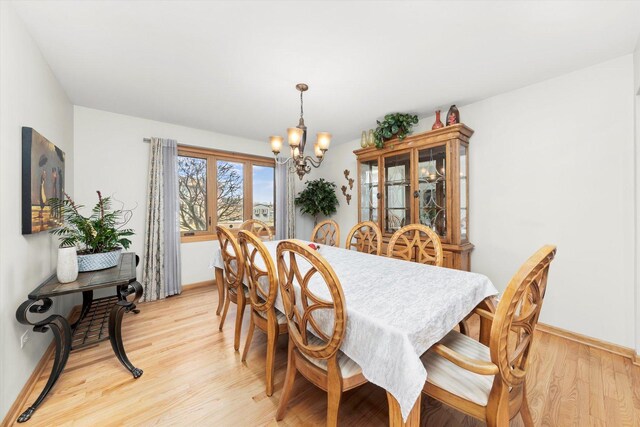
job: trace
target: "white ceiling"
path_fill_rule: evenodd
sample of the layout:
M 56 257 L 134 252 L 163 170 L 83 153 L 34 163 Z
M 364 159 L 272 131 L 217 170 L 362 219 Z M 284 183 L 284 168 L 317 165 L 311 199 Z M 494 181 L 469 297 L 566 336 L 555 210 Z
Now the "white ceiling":
M 330 131 L 336 144 L 358 138 L 361 129 L 373 127 L 377 118 L 394 111 L 413 112 L 425 117 L 438 107 L 445 109 L 452 103 L 464 104 L 632 52 L 640 31 L 640 2 L 488 2 L 411 2 L 173 1 L 14 1 L 15 6 L 74 105 L 79 105 L 262 140 L 273 134 L 283 134 L 286 128 L 297 124 L 299 109 L 295 83 L 306 82 L 311 86 L 305 97 L 305 116 L 310 132 Z

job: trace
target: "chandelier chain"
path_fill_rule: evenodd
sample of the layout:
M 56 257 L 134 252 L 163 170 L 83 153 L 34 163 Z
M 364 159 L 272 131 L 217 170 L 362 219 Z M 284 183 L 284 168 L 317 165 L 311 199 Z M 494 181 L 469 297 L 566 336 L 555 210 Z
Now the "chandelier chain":
M 303 118 L 303 91 L 300 91 L 300 110 L 301 112 L 300 117 Z

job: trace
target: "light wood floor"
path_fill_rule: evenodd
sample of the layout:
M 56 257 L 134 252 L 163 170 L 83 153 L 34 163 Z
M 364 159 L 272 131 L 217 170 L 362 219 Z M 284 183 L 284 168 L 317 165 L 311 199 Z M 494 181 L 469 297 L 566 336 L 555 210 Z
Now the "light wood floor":
M 224 332 L 218 332 L 217 294 L 212 287 L 187 290 L 183 295 L 152 303 L 140 304 L 141 314 L 125 314 L 123 332 L 126 350 L 133 364 L 145 371 L 137 381 L 117 361 L 108 342 L 71 354 L 67 367 L 49 397 L 25 426 L 95 426 L 124 425 L 217 426 L 324 425 L 327 396 L 298 375 L 285 421 L 276 424 L 274 417 L 286 369 L 286 338 L 280 341 L 276 363 L 275 394 L 269 398 L 264 393 L 264 336 L 257 330 L 246 365 L 240 362 L 240 354 L 233 351 L 233 331 L 235 306 L 231 306 Z M 626 359 L 546 334 L 537 332 L 533 368 L 528 378 L 530 404 L 536 426 L 640 426 L 640 369 Z M 385 392 L 374 385 L 369 384 L 344 394 L 340 411 L 341 425 L 387 426 L 387 404 Z M 429 399 L 423 399 L 422 421 L 430 426 L 468 426 L 483 425 Z M 30 404 L 46 381 L 46 373 L 38 382 L 36 390 L 29 399 Z M 522 426 L 518 416 L 511 426 Z

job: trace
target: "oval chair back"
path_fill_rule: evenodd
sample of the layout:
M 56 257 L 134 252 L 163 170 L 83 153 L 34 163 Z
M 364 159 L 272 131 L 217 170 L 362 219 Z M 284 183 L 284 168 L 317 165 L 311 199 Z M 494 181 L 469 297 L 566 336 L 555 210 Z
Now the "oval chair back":
M 236 238 L 231 231 L 221 226 L 217 226 L 216 231 L 221 250 L 224 269 L 224 281 L 226 286 L 230 291 L 237 292 L 239 286 L 241 286 L 244 272 L 244 261 L 242 257 L 240 248 Z
M 254 219 L 250 219 L 243 222 L 240 227 L 240 230 L 244 230 L 249 231 L 260 238 L 264 240 L 273 240 L 273 235 L 270 227 L 265 223 L 259 220 Z
M 312 231 L 311 240 L 312 242 L 325 245 L 339 247 L 340 243 L 340 237 L 339 226 L 335 221 L 331 220 L 324 220 L 316 225 Z
M 266 358 L 266 396 L 272 396 L 274 387 L 274 374 L 276 347 L 278 336 L 287 333 L 287 326 L 284 320 L 284 316 L 279 313 L 274 306 L 278 290 L 278 282 L 275 264 L 266 247 L 260 238 L 249 231 L 241 230 L 238 234 L 238 238 L 245 264 L 245 274 L 248 287 L 248 297 L 251 307 L 249 329 L 247 333 L 245 346 L 241 360 L 245 363 L 252 340 L 254 329 L 257 328 L 267 334 Z
M 233 302 L 237 307 L 234 338 L 234 349 L 239 350 L 243 316 L 246 304 L 246 292 L 243 284 L 244 274 L 244 262 L 239 245 L 235 236 L 230 230 L 217 225 L 216 230 L 220 246 L 223 263 L 223 269 L 222 282 L 226 293 L 223 312 L 220 319 L 219 330 L 222 331 L 228 311 L 230 303 Z
M 265 313 L 273 308 L 278 290 L 277 274 L 274 262 L 268 252 L 261 239 L 250 231 L 241 230 L 238 234 L 238 239 L 244 261 L 246 279 L 248 287 L 250 303 L 254 310 Z
M 347 236 L 345 247 L 347 249 L 354 249 L 359 252 L 380 255 L 382 250 L 382 234 L 380 228 L 373 222 L 369 221 L 365 221 L 357 224 L 352 228 Z
M 318 359 L 328 359 L 336 355 L 344 337 L 346 322 L 346 312 L 344 294 L 338 278 L 330 265 L 315 251 L 294 241 L 283 241 L 277 245 L 277 257 L 279 286 L 286 316 L 290 338 L 300 352 L 308 357 Z M 318 316 L 323 316 L 324 320 L 332 319 L 332 327 L 324 329 L 320 327 L 317 320 Z M 320 339 L 314 339 L 311 334 Z M 319 290 L 325 291 L 320 295 Z
M 387 250 L 387 256 L 425 264 L 434 265 L 440 267 L 443 265 L 443 248 L 439 236 L 430 228 L 421 224 L 411 224 L 400 229 L 394 233 L 389 242 Z
M 524 385 L 533 337 L 533 333 L 538 322 L 539 316 L 546 290 L 548 272 L 550 264 L 555 256 L 556 250 L 555 246 L 548 245 L 541 248 L 528 259 L 511 279 L 498 305 L 491 330 L 490 349 L 491 359 L 494 364 L 498 366 L 499 374 L 494 382 L 494 387 L 497 391 L 492 391 L 489 402 L 491 406 L 493 397 L 497 406 L 497 398 L 503 393 L 513 396 L 519 396 Z

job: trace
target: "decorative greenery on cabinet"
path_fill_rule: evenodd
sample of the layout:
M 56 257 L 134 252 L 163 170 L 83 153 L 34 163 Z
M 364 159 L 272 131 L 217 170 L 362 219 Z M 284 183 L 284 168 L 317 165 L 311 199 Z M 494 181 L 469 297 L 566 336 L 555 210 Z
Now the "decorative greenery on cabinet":
M 411 133 L 412 127 L 418 123 L 418 119 L 417 115 L 402 113 L 393 113 L 385 115 L 383 121 L 377 121 L 377 127 L 374 132 L 375 144 L 377 148 L 383 148 L 383 142 L 397 136 L 398 140 L 402 140 Z

